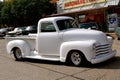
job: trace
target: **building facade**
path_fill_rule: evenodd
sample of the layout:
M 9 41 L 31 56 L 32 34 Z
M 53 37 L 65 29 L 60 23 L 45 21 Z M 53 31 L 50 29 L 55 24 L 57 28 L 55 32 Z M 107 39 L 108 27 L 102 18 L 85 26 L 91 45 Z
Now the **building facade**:
M 120 0 L 59 0 L 58 2 L 57 0 L 58 13 L 68 12 L 81 10 L 92 9 L 96 8 L 107 7 L 111 5 L 119 5 Z
M 120 6 L 120 0 L 60 0 L 58 1 L 57 2 L 57 12 L 58 14 L 56 15 L 67 15 L 71 16 L 75 18 L 77 18 L 78 22 L 79 23 L 94 22 L 95 22 L 99 23 L 102 27 L 99 28 L 100 30 L 105 31 L 114 31 L 115 29 L 115 27 L 120 26 L 120 22 L 119 17 L 120 19 L 119 15 L 120 17 L 120 9 L 119 4 Z

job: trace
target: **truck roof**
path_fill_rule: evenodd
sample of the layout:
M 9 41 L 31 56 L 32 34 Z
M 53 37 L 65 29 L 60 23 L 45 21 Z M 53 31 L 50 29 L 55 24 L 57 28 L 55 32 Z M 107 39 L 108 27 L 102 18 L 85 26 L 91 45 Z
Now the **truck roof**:
M 55 21 L 65 19 L 74 19 L 72 17 L 64 16 L 58 16 L 56 17 L 49 17 L 38 20 L 41 22 L 44 21 Z

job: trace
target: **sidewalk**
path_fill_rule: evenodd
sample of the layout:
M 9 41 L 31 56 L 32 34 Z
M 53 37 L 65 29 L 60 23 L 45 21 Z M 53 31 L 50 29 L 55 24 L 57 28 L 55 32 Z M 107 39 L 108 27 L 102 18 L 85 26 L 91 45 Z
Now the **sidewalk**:
M 112 36 L 115 40 L 117 37 L 117 35 L 113 32 L 106 32 L 106 34 Z

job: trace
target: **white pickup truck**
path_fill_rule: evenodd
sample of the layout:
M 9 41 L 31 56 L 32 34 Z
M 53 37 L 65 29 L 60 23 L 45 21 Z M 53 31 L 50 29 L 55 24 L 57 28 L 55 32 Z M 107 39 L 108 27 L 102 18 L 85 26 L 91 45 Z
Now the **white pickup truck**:
M 103 32 L 94 30 L 83 29 L 77 28 L 77 26 L 75 23 L 74 19 L 70 17 L 63 16 L 61 17 L 52 17 L 40 19 L 38 23 L 38 30 L 37 34 L 30 34 L 27 36 L 8 37 L 6 37 L 6 41 L 7 51 L 9 54 L 14 54 L 15 59 L 17 60 L 21 60 L 24 58 L 30 58 L 37 59 L 48 60 L 64 62 L 68 62 L 76 66 L 78 66 L 87 61 L 93 64 L 102 62 L 107 60 L 115 56 L 116 52 L 115 50 L 112 50 L 112 45 L 113 41 L 111 37 L 106 36 Z

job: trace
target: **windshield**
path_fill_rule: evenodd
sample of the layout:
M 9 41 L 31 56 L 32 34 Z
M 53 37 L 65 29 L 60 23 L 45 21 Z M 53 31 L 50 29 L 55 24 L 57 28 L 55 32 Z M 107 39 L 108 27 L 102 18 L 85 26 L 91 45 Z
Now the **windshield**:
M 61 20 L 57 21 L 57 23 L 59 30 L 63 30 L 73 28 L 77 28 L 76 22 L 74 20 L 70 19 L 64 19 L 66 20 Z
M 4 32 L 8 30 L 7 28 L 2 28 L 1 30 L 0 28 L 0 32 Z
M 26 29 L 26 31 L 33 30 L 37 30 L 37 26 L 36 25 L 33 25 L 31 26 L 26 27 L 25 31 Z

